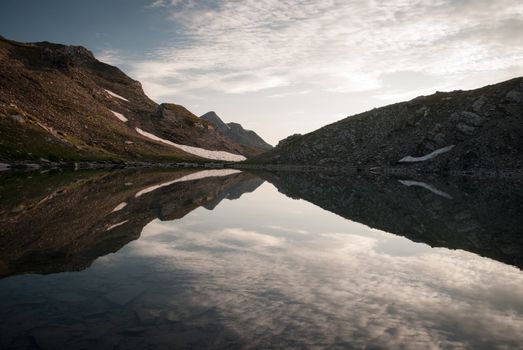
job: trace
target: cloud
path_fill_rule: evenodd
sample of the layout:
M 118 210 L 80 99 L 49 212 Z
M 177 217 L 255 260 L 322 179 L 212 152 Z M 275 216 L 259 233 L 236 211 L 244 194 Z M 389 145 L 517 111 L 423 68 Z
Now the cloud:
M 166 1 L 164 0 L 157 0 L 155 1 L 146 7 L 151 8 L 166 7 L 167 5 Z
M 103 50 L 98 52 L 97 51 L 95 56 L 98 60 L 108 64 L 115 65 L 119 65 L 124 64 L 125 60 L 122 53 L 118 50 L 114 49 L 105 49 Z
M 292 91 L 273 94 L 266 96 L 269 98 L 286 98 L 292 96 L 296 96 L 309 94 L 312 91 L 308 89 L 306 90 Z
M 182 2 L 184 0 L 156 0 L 154 1 L 145 7 L 151 9 L 159 8 L 174 7 L 178 4 Z
M 168 17 L 173 26 L 173 38 L 153 53 L 156 58 L 135 63 L 132 73 L 146 85 L 157 86 L 152 95 L 161 95 L 160 87 L 165 87 L 165 95 L 172 93 L 175 84 L 180 92 L 201 89 L 212 89 L 233 94 L 265 90 L 277 87 L 307 83 L 318 89 L 343 93 L 381 89 L 380 75 L 404 71 L 419 72 L 445 78 L 442 86 L 468 74 L 486 71 L 500 71 L 520 64 L 523 58 L 523 38 L 519 34 L 523 28 L 523 3 L 510 0 L 487 1 L 415 0 L 397 0 L 384 3 L 371 1 L 256 0 L 239 1 L 224 0 L 220 1 L 156 1 L 150 6 L 167 8 Z

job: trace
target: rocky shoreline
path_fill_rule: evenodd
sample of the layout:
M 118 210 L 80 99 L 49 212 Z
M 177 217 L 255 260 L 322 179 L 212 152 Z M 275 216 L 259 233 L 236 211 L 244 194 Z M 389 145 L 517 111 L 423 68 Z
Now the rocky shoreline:
M 196 163 L 186 162 L 153 162 L 95 161 L 91 162 L 83 161 L 40 162 L 30 161 L 22 161 L 6 163 L 0 161 L 0 172 L 7 171 L 23 171 L 76 170 L 93 170 L 140 169 L 178 169 L 197 168 L 215 169 L 230 168 L 251 171 L 275 171 L 298 172 L 323 172 L 354 174 L 358 173 L 391 176 L 408 175 L 413 176 L 426 174 L 448 176 L 463 176 L 477 178 L 523 179 L 523 170 L 515 168 L 501 169 L 495 169 L 483 168 L 471 170 L 455 169 L 441 169 L 437 170 L 413 166 L 365 167 L 348 165 L 344 166 L 338 165 L 308 165 L 274 164 L 233 163 L 215 162 Z
M 51 170 L 73 170 L 106 169 L 121 169 L 144 168 L 186 168 L 211 167 L 220 168 L 219 163 L 210 163 L 206 164 L 200 163 L 179 163 L 141 162 L 107 161 L 94 161 L 90 162 L 84 161 L 66 161 L 52 162 L 19 161 L 7 163 L 0 161 L 0 171 L 28 171 Z

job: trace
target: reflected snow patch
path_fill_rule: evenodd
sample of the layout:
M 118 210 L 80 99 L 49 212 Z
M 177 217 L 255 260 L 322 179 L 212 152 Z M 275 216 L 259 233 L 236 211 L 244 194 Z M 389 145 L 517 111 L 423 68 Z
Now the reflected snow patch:
M 212 170 L 206 170 L 187 175 L 178 179 L 167 182 L 160 184 L 151 186 L 144 189 L 136 193 L 135 196 L 136 198 L 141 196 L 145 194 L 156 190 L 163 187 L 169 186 L 175 183 L 190 181 L 211 177 L 218 177 L 227 176 L 241 172 L 240 170 L 232 169 L 216 169 Z
M 111 230 L 126 223 L 127 222 L 129 221 L 127 220 L 120 222 L 110 226 L 105 230 L 107 231 Z
M 409 187 L 412 186 L 421 187 L 426 189 L 433 193 L 448 199 L 453 199 L 453 197 L 449 194 L 445 192 L 439 190 L 433 186 L 424 182 L 415 181 L 407 180 L 398 180 L 400 183 L 404 185 Z
M 127 203 L 125 202 L 123 202 L 119 204 L 112 210 L 112 212 L 116 212 L 122 209 L 127 206 Z

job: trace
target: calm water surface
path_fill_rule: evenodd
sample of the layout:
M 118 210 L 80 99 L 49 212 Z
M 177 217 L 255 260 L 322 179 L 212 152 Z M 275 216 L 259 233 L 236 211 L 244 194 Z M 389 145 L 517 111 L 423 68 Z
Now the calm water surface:
M 482 203 L 489 184 L 467 183 L 456 186 L 410 179 L 369 180 L 325 175 L 251 174 L 225 170 L 199 172 L 35 174 L 5 175 L 0 189 L 2 214 L 0 301 L 0 349 L 168 349 L 203 348 L 368 349 L 518 349 L 523 345 L 523 273 L 521 269 L 521 218 L 520 187 L 492 191 L 498 202 Z M 501 223 L 482 215 L 483 205 L 489 208 L 505 208 L 505 218 L 495 214 Z

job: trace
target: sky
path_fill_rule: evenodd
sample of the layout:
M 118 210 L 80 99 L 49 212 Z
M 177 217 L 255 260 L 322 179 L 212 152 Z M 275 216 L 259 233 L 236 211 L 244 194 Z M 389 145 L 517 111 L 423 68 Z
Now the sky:
M 48 41 L 88 47 L 102 61 L 115 65 L 142 84 L 147 95 L 157 102 L 170 102 L 183 105 L 197 115 L 213 110 L 226 122 L 234 121 L 254 130 L 271 144 L 294 133 L 306 133 L 350 115 L 385 105 L 440 91 L 476 88 L 523 75 L 523 0 L 507 0 L 237 0 L 1 0 L 0 5 L 0 36 L 19 41 Z

